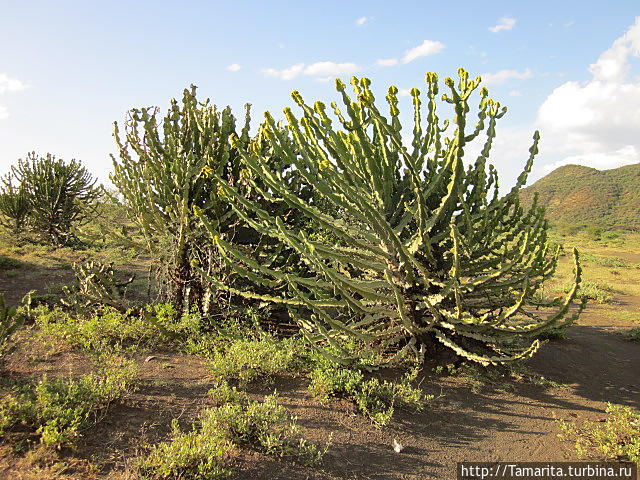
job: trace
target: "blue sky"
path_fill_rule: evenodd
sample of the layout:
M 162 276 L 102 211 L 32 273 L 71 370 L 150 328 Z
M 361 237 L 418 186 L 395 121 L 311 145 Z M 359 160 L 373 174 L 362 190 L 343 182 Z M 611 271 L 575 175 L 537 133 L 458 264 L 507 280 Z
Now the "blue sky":
M 347 78 L 352 74 L 371 78 L 380 101 L 391 83 L 403 90 L 424 85 L 424 72 L 435 71 L 442 77 L 454 74 L 460 65 L 485 80 L 492 96 L 510 108 L 498 128 L 498 139 L 492 161 L 500 170 L 503 186 L 512 182 L 523 164 L 534 128 L 541 129 L 542 139 L 534 179 L 564 163 L 579 163 L 603 169 L 640 161 L 640 21 L 639 0 L 575 1 L 404 2 L 386 2 L 234 1 L 12 1 L 0 0 L 0 173 L 30 150 L 81 160 L 103 181 L 107 180 L 114 146 L 111 134 L 113 121 L 122 121 L 128 108 L 155 105 L 163 108 L 189 84 L 197 84 L 201 97 L 210 97 L 217 105 L 230 105 L 239 117 L 244 103 L 250 102 L 257 122 L 265 109 L 279 115 L 283 107 L 292 105 L 289 94 L 297 88 L 308 101 L 337 99 L 331 77 Z

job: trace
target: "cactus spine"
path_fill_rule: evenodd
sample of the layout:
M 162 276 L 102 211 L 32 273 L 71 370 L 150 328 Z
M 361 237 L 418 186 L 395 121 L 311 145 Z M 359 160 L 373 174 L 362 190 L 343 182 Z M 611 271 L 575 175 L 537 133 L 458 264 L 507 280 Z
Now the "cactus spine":
M 222 256 L 234 270 L 257 284 L 284 284 L 277 295 L 262 295 L 254 289 L 235 289 L 212 277 L 214 284 L 237 295 L 285 304 L 312 341 L 332 346 L 336 361 L 353 361 L 352 352 L 343 346 L 346 338 L 356 339 L 386 355 L 386 362 L 394 362 L 410 352 L 419 357 L 432 353 L 440 344 L 464 358 L 484 364 L 496 364 L 530 356 L 540 347 L 536 334 L 574 319 L 580 308 L 567 319 L 582 274 L 575 251 L 575 285 L 556 311 L 541 317 L 541 310 L 552 305 L 533 304 L 533 295 L 554 272 L 558 253 L 549 251 L 544 210 L 535 204 L 526 212 L 519 204 L 518 191 L 525 184 L 538 148 L 539 135 L 536 131 L 526 164 L 514 187 L 505 196 L 499 196 L 497 171 L 488 162 L 497 122 L 507 110 L 489 97 L 486 88 L 480 90 L 476 125 L 468 127 L 471 95 L 479 88 L 480 78 L 473 80 L 460 68 L 458 81 L 448 78 L 442 100 L 453 108 L 453 122 L 441 122 L 437 112 L 439 85 L 435 73 L 426 74 L 426 96 L 417 89 L 412 89 L 413 129 L 409 142 L 403 137 L 396 87 L 388 88 L 388 115 L 379 111 L 368 79 L 351 78 L 355 99 L 350 97 L 340 79 L 335 84 L 344 107 L 332 102 L 333 119 L 321 101 L 309 106 L 295 90 L 291 96 L 302 111 L 301 118 L 285 108 L 286 126 L 279 125 L 267 111 L 258 136 L 313 189 L 315 202 L 306 201 L 290 188 L 282 172 L 265 162 L 257 140 L 238 152 L 250 173 L 249 183 L 266 198 L 280 199 L 308 220 L 308 229 L 299 229 L 241 193 L 237 188 L 224 182 L 219 185 L 241 219 L 252 228 L 294 250 L 307 270 L 303 273 L 278 268 L 235 247 L 223 232 L 204 219 Z M 473 162 L 464 162 L 467 144 L 485 137 L 480 154 Z

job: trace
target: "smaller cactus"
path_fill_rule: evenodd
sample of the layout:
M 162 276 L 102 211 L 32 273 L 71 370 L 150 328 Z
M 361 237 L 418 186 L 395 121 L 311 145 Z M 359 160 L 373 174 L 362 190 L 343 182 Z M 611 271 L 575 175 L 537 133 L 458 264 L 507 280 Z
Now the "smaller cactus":
M 75 287 L 64 287 L 63 289 L 65 296 L 61 301 L 66 306 L 77 309 L 83 309 L 90 308 L 97 305 L 108 305 L 118 309 L 124 309 L 126 303 L 124 295 L 126 286 L 134 280 L 135 274 L 123 282 L 118 281 L 112 264 L 103 264 L 99 262 L 89 261 L 82 264 L 74 264 L 73 267 L 78 283 Z

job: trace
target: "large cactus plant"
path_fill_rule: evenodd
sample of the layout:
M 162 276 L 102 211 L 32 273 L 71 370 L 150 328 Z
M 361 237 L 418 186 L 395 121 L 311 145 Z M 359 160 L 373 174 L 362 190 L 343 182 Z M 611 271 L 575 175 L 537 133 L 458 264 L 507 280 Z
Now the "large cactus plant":
M 232 212 L 226 203 L 209 194 L 211 190 L 216 190 L 217 178 L 223 178 L 231 183 L 238 182 L 240 174 L 240 162 L 236 161 L 238 149 L 232 148 L 228 140 L 231 133 L 235 133 L 235 120 L 229 107 L 221 111 L 207 101 L 199 102 L 196 96 L 196 86 L 183 91 L 182 103 L 173 99 L 169 109 L 162 118 L 157 107 L 130 110 L 123 139 L 116 121 L 114 133 L 120 159 L 113 157 L 114 173 L 111 178 L 126 202 L 131 219 L 142 229 L 148 250 L 166 267 L 169 296 L 176 304 L 179 311 L 195 302 L 199 305 L 210 295 L 192 266 L 196 264 L 209 268 L 210 251 L 203 239 L 194 210 L 202 211 L 223 231 L 231 223 Z M 237 142 L 242 145 L 248 141 L 249 112 L 247 107 L 246 123 Z
M 480 89 L 476 125 L 468 126 L 472 94 L 478 90 L 480 79 L 472 80 L 462 68 L 457 82 L 448 77 L 442 100 L 453 108 L 453 122 L 441 122 L 438 114 L 439 86 L 436 74 L 426 74 L 426 93 L 412 89 L 413 131 L 402 131 L 396 86 L 388 88 L 388 114 L 383 114 L 376 104 L 369 79 L 351 79 L 356 98 L 351 98 L 340 80 L 335 81 L 343 106 L 332 102 L 333 118 L 321 101 L 309 106 L 296 91 L 291 95 L 302 111 L 300 118 L 285 108 L 286 126 L 279 125 L 267 111 L 258 138 L 265 142 L 313 188 L 317 203 L 301 199 L 289 186 L 284 173 L 264 162 L 257 141 L 240 151 L 254 187 L 266 198 L 281 199 L 310 221 L 307 229 L 294 228 L 285 216 L 277 216 L 227 183 L 219 184 L 240 217 L 254 229 L 296 251 L 307 269 L 303 274 L 277 268 L 234 247 L 223 233 L 210 229 L 222 255 L 234 270 L 261 285 L 286 284 L 280 295 L 262 295 L 251 289 L 236 289 L 212 278 L 217 287 L 241 296 L 286 304 L 311 340 L 330 346 L 335 361 L 354 361 L 353 340 L 378 351 L 391 363 L 411 352 L 419 357 L 435 354 L 442 346 L 467 359 L 489 365 L 531 356 L 540 345 L 536 335 L 570 321 L 581 309 L 569 315 L 581 274 L 575 252 L 575 284 L 563 302 L 542 303 L 534 301 L 536 291 L 555 270 L 558 252 L 550 251 L 543 209 L 536 205 L 525 211 L 519 204 L 518 191 L 525 183 L 538 149 L 539 135 L 536 131 L 524 169 L 512 190 L 500 197 L 496 170 L 488 162 L 497 122 L 507 110 Z M 484 141 L 479 156 L 469 161 L 464 157 L 468 146 L 473 140 Z M 556 309 L 544 314 L 547 307 Z

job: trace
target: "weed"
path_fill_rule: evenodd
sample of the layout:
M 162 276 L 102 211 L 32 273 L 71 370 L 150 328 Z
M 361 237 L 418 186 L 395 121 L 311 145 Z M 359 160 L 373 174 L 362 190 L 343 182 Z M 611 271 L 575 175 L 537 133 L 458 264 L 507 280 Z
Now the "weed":
M 26 426 L 37 435 L 41 442 L 47 445 L 61 446 L 71 444 L 80 436 L 83 430 L 100 421 L 109 404 L 123 395 L 131 389 L 135 375 L 135 366 L 131 362 L 116 358 L 105 360 L 97 374 L 86 375 L 77 379 L 50 379 L 45 375 L 34 385 L 18 385 L 0 400 L 0 432 L 8 431 L 19 425 Z
M 624 332 L 624 336 L 628 339 L 634 341 L 640 342 L 640 327 L 635 327 Z
M 276 376 L 287 373 L 300 373 L 305 367 L 306 363 L 305 358 L 308 354 L 301 339 L 295 337 L 287 339 L 279 339 L 263 334 L 259 339 L 235 339 L 228 345 L 214 352 L 211 356 L 209 366 L 212 373 L 220 380 L 237 382 L 241 385 L 245 385 L 257 379 L 272 379 Z
M 172 438 L 168 441 L 151 447 L 147 455 L 137 461 L 136 468 L 140 476 L 145 479 L 156 480 L 183 478 L 206 480 L 222 478 L 230 473 L 226 464 L 230 451 L 236 447 L 244 447 L 257 450 L 271 456 L 292 458 L 303 463 L 314 463 L 320 460 L 326 451 L 306 442 L 301 436 L 298 428 L 284 407 L 278 404 L 275 395 L 267 396 L 263 402 L 251 401 L 248 396 L 225 382 L 209 392 L 217 406 L 205 410 L 197 420 L 191 432 L 182 432 L 174 419 Z
M 603 423 L 585 421 L 582 425 L 578 425 L 574 422 L 559 421 L 562 432 L 561 437 L 575 442 L 576 451 L 580 456 L 601 458 L 607 460 L 629 460 L 640 466 L 640 413 L 634 412 L 631 408 L 609 403 L 606 408 L 607 418 Z
M 613 295 L 615 291 L 613 287 L 606 283 L 586 280 L 581 282 L 578 291 L 578 297 L 585 297 L 593 300 L 599 303 L 613 303 Z M 574 286 L 568 284 L 563 287 L 564 292 L 568 292 Z
M 28 266 L 28 264 L 19 260 L 3 255 L 0 255 L 0 271 L 3 271 L 7 275 L 10 271 L 14 271 Z
M 425 395 L 423 391 L 411 385 L 418 373 L 417 369 L 412 370 L 405 375 L 399 383 L 390 382 L 373 377 L 366 379 L 364 374 L 358 370 L 329 365 L 325 365 L 314 368 L 311 373 L 311 383 L 308 389 L 313 395 L 325 401 L 332 397 L 344 397 L 353 401 L 361 412 L 366 415 L 378 426 L 386 425 L 392 418 L 396 405 L 418 410 L 422 410 L 434 397 L 430 395 Z

